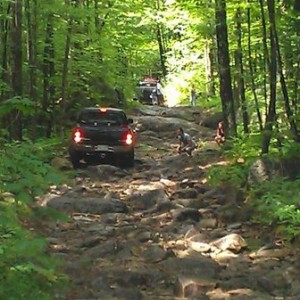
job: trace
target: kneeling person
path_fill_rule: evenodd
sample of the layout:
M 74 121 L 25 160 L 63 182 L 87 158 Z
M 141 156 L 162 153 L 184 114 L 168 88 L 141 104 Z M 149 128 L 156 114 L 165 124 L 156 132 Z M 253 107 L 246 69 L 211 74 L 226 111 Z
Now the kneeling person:
M 220 145 L 224 143 L 225 141 L 225 131 L 224 122 L 222 121 L 220 122 L 219 122 L 217 127 L 216 134 L 215 138 L 214 138 L 217 144 Z
M 180 153 L 185 152 L 190 156 L 192 155 L 192 151 L 196 148 L 196 143 L 194 142 L 189 134 L 184 132 L 182 128 L 178 128 L 180 129 L 177 129 L 176 133 L 179 140 L 179 145 L 177 148 L 177 152 Z

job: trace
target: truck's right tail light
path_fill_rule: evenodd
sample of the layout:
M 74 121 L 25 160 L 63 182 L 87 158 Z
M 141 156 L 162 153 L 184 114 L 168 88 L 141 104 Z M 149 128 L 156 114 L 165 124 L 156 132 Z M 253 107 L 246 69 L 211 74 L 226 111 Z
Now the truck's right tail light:
M 124 139 L 126 144 L 128 145 L 132 145 L 133 143 L 133 139 L 134 139 L 133 135 L 129 130 L 125 135 L 125 139 Z
M 75 141 L 73 142 L 80 143 L 84 136 L 84 133 L 82 129 L 80 128 L 75 128 L 73 131 L 72 135 L 72 139 Z

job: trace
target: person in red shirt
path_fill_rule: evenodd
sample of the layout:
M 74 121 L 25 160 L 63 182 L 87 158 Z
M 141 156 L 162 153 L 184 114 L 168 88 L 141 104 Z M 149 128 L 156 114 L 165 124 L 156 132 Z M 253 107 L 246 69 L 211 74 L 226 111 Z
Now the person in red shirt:
M 216 134 L 215 138 L 214 138 L 217 144 L 220 145 L 224 143 L 225 141 L 225 133 L 224 122 L 222 121 L 220 122 L 219 122 L 217 127 Z

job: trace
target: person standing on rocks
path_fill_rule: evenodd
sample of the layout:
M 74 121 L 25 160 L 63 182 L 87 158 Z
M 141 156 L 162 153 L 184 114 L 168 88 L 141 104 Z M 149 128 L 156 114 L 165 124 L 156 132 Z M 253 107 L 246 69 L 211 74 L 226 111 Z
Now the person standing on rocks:
M 181 127 L 177 129 L 176 133 L 179 140 L 179 145 L 177 148 L 177 152 L 180 153 L 186 152 L 189 156 L 192 156 L 192 151 L 196 148 L 196 144 L 188 133 L 185 133 L 183 129 Z
M 158 101 L 158 105 L 160 105 L 160 106 L 164 104 L 164 99 L 163 90 L 160 79 L 158 79 L 157 82 L 156 88 Z
M 158 105 L 158 101 L 157 90 L 155 89 L 153 89 L 151 93 L 150 97 L 152 101 L 152 105 Z
M 190 95 L 190 104 L 191 106 L 195 106 L 196 100 L 196 90 L 194 84 L 191 86 Z

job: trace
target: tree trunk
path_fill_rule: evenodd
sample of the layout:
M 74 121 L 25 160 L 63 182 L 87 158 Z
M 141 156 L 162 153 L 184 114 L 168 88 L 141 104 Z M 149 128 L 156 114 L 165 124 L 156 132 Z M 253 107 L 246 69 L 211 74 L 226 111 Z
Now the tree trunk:
M 256 91 L 256 87 L 254 78 L 254 74 L 252 60 L 251 40 L 251 12 L 249 7 L 247 10 L 247 15 L 248 35 L 248 61 L 250 76 L 251 84 L 251 88 L 253 95 L 255 103 L 256 112 L 259 126 L 260 131 L 263 131 L 263 123 L 261 113 L 260 111 L 258 99 Z
M 299 137 L 297 126 L 291 109 L 289 96 L 285 78 L 283 72 L 283 66 L 280 48 L 277 32 L 276 25 L 275 17 L 272 13 L 270 16 L 270 24 L 272 28 L 272 30 L 274 34 L 275 44 L 277 56 L 278 66 L 278 70 L 280 78 L 280 82 L 284 100 L 285 110 L 288 120 L 290 127 L 291 134 L 292 134 L 295 140 L 295 141 L 300 142 L 300 135 Z
M 157 24 L 156 32 L 156 36 L 159 48 L 160 58 L 161 67 L 162 71 L 163 77 L 166 77 L 167 75 L 167 70 L 165 62 L 165 51 L 163 38 L 162 29 L 160 25 L 161 24 Z M 157 9 L 159 12 L 160 8 L 160 0 L 157 0 Z
M 25 9 L 27 24 L 27 42 L 29 69 L 29 96 L 36 104 L 36 109 L 37 107 L 37 92 L 36 88 L 37 83 L 36 76 L 36 49 L 37 41 L 36 36 L 37 28 L 36 15 L 36 11 L 37 5 L 36 0 L 31 0 L 33 5 L 33 14 L 31 13 L 30 0 L 25 0 Z M 30 134 L 33 141 L 36 139 L 37 108 L 32 119 L 31 126 L 31 130 Z
M 274 28 L 270 25 L 270 49 L 271 51 L 269 68 L 270 90 L 270 98 L 266 120 L 265 126 L 264 130 L 262 134 L 262 146 L 261 151 L 263 155 L 269 152 L 269 147 L 271 139 L 273 127 L 273 124 L 276 120 L 276 77 L 277 73 L 276 46 Z M 267 0 L 268 5 L 269 19 L 271 20 L 275 18 L 275 13 L 274 0 Z
M 50 137 L 52 132 L 52 122 L 54 110 L 54 105 L 53 101 L 54 95 L 54 85 L 52 81 L 54 74 L 54 51 L 53 36 L 54 32 L 53 25 L 53 15 L 51 14 L 47 17 L 46 30 L 45 44 L 43 58 L 43 90 L 42 113 L 42 124 L 43 122 L 45 132 L 44 133 L 46 137 Z
M 211 40 L 207 40 L 205 46 L 205 63 L 206 87 L 206 93 L 208 97 L 214 96 L 215 94 L 214 74 L 214 59 L 213 48 L 212 44 L 214 40 L 212 36 Z
M 94 22 L 96 31 L 98 31 L 100 27 L 99 11 L 99 5 L 98 0 L 94 0 L 94 7 L 95 13 Z
M 2 52 L 1 57 L 1 79 L 3 83 L 8 85 L 9 84 L 8 73 L 8 57 L 7 53 L 8 49 L 8 38 L 9 24 L 9 20 L 8 16 L 10 15 L 11 9 L 11 2 L 9 2 L 6 9 L 6 16 L 5 20 L 1 18 L 1 31 L 0 29 L 1 37 L 1 48 Z M 0 100 L 7 98 L 6 97 L 6 93 L 5 89 L 1 89 L 0 96 Z M 3 12 L 3 16 L 5 13 L 4 11 L 5 9 L 2 5 L 1 10 Z
M 15 97 L 22 97 L 22 42 L 22 0 L 15 0 L 12 6 L 12 16 L 11 39 L 11 71 L 12 85 L 13 93 Z M 10 128 L 10 135 L 11 139 L 22 140 L 22 115 L 20 111 L 16 110 L 11 113 Z
M 213 39 L 213 43 L 210 48 L 209 57 L 211 67 L 210 70 L 210 76 L 211 80 L 210 87 L 209 95 L 211 96 L 215 96 L 216 94 L 216 82 L 215 73 L 217 56 L 216 42 L 214 37 Z
M 165 63 L 165 50 L 163 45 L 162 32 L 161 28 L 159 24 L 157 24 L 157 40 L 159 48 L 160 58 L 161 65 L 163 77 L 166 77 L 167 73 L 167 69 Z
M 67 27 L 66 40 L 64 56 L 62 73 L 61 92 L 62 113 L 61 119 L 60 130 L 62 138 L 64 136 L 63 132 L 64 126 L 64 120 L 66 116 L 66 112 L 67 102 L 66 104 L 67 98 L 67 77 L 69 66 L 69 58 L 71 47 L 71 41 L 72 27 L 73 21 L 71 18 L 68 22 Z
M 267 42 L 267 30 L 265 16 L 264 8 L 264 4 L 263 0 L 259 0 L 260 9 L 261 13 L 262 29 L 263 52 L 264 54 L 264 75 L 263 73 L 264 79 L 264 89 L 265 109 L 265 113 L 267 114 L 268 109 L 267 98 L 267 71 L 269 67 L 270 63 L 269 52 Z
M 299 90 L 300 72 L 300 35 L 298 32 L 297 34 L 297 42 L 298 40 L 297 47 L 296 68 L 295 72 L 294 81 L 294 95 L 293 106 L 294 112 L 295 114 L 299 114 L 300 110 L 300 101 L 299 99 L 300 95 Z
M 236 62 L 238 67 L 237 70 L 240 75 L 237 78 L 238 82 L 237 87 L 238 85 L 238 90 L 239 98 L 241 102 L 243 125 L 244 133 L 249 133 L 249 118 L 246 100 L 245 93 L 244 71 L 243 61 L 242 46 L 242 39 L 241 18 L 241 10 L 239 7 L 237 10 L 236 17 L 236 21 L 237 41 Z
M 239 51 L 237 48 L 234 52 L 234 59 L 233 78 L 233 96 L 235 108 L 235 110 L 237 113 L 238 116 L 240 105 L 241 105 L 240 94 L 240 79 L 241 73 L 240 75 L 239 55 Z
M 216 4 L 215 12 L 216 26 L 217 43 L 218 61 L 219 68 L 220 90 L 220 95 L 222 103 L 222 108 L 224 116 L 224 122 L 226 134 L 228 134 L 228 130 L 231 134 L 236 135 L 236 122 L 231 81 L 230 60 L 229 56 L 228 35 L 227 28 L 226 5 L 226 0 L 216 0 L 215 4 Z

